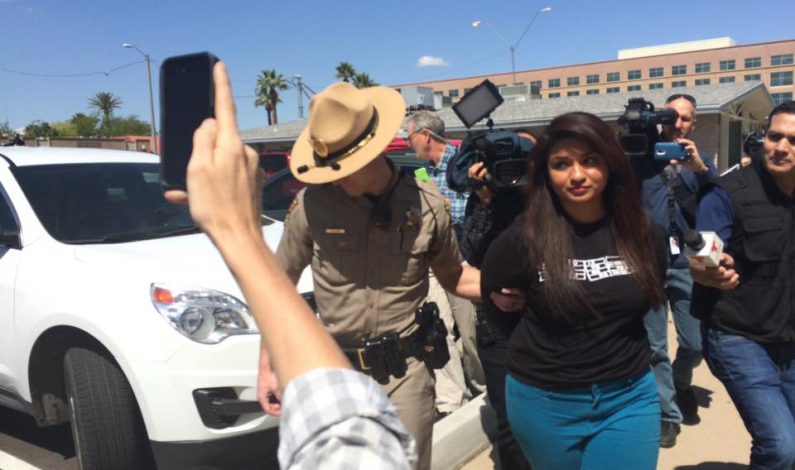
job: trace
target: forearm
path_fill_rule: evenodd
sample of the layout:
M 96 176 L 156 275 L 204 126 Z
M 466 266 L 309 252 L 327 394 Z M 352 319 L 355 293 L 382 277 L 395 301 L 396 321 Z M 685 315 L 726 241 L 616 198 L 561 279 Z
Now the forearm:
M 350 365 L 336 344 L 297 292 L 293 283 L 284 272 L 277 258 L 257 233 L 235 235 L 235 239 L 218 245 L 221 252 L 237 281 L 262 334 L 263 342 L 280 383 L 285 386 L 294 378 L 313 369 L 324 367 L 333 368 L 350 368 Z
M 472 266 L 464 265 L 456 265 L 453 269 L 442 271 L 435 269 L 434 273 L 442 286 L 449 292 L 457 296 L 476 302 L 481 302 L 480 279 L 480 271 Z

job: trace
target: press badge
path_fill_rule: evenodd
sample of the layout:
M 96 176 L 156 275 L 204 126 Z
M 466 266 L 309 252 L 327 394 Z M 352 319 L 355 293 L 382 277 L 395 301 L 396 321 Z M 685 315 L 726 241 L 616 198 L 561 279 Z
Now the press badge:
M 669 237 L 670 252 L 672 255 L 676 255 L 680 254 L 680 250 L 678 242 L 676 238 L 674 237 Z

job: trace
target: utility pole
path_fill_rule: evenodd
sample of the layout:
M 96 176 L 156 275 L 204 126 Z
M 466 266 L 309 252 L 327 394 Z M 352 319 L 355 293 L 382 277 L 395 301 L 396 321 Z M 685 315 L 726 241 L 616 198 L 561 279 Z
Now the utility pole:
M 301 80 L 301 75 L 297 73 L 294 77 L 298 95 L 298 113 L 299 119 L 304 119 L 303 92 L 303 84 Z

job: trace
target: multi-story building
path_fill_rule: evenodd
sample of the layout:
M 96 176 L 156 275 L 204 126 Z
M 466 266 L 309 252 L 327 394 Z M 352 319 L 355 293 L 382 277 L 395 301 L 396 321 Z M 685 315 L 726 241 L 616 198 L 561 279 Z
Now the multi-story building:
M 449 97 L 454 104 L 471 89 L 487 78 L 502 89 L 502 93 L 508 99 L 553 98 L 620 93 L 636 93 L 642 91 L 754 81 L 760 81 L 765 84 L 776 104 L 793 99 L 795 67 L 793 56 L 795 52 L 795 39 L 738 46 L 730 37 L 625 50 L 619 51 L 617 60 L 596 62 L 528 70 L 516 72 L 516 83 L 512 84 L 511 72 L 436 81 L 393 85 L 397 89 L 420 86 L 432 88 L 437 95 Z

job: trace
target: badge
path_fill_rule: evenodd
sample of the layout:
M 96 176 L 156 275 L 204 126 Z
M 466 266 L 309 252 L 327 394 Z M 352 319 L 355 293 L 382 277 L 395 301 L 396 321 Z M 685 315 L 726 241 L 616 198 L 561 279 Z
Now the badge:
M 345 234 L 347 230 L 340 228 L 326 228 L 325 231 L 326 234 L 333 234 L 338 235 Z
M 285 215 L 284 222 L 285 226 L 288 222 L 290 215 L 295 208 L 297 207 L 298 203 L 298 202 L 297 198 L 294 198 L 287 210 L 287 212 Z
M 676 255 L 680 254 L 680 250 L 678 242 L 676 238 L 674 237 L 669 237 L 669 245 L 670 251 L 672 255 Z
M 451 200 L 447 198 L 444 198 L 444 207 L 446 211 L 448 214 L 449 215 L 451 211 Z

